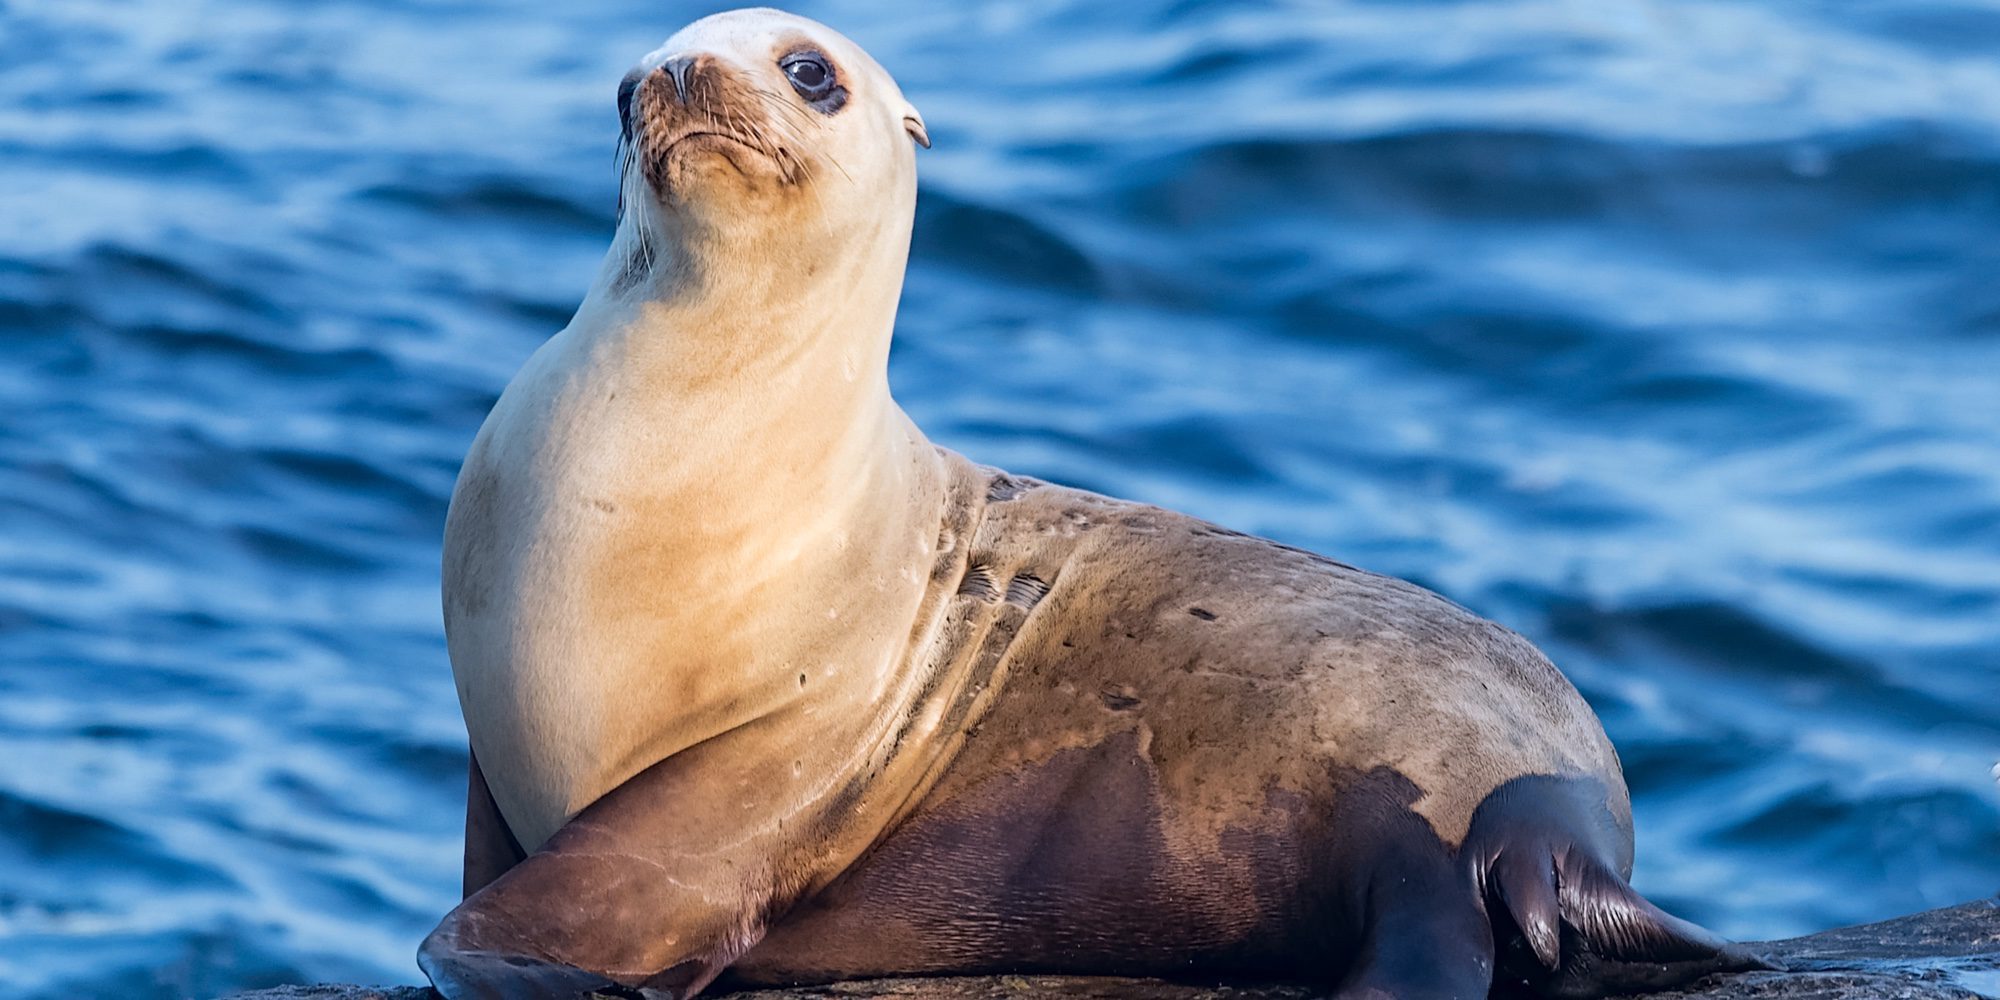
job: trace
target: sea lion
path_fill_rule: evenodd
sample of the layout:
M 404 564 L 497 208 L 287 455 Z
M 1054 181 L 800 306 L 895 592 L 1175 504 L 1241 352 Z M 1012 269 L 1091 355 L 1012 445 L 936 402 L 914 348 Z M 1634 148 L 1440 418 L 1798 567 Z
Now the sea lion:
M 690 996 L 726 973 L 732 983 L 803 983 L 888 974 L 1017 971 L 1295 978 L 1323 982 L 1342 997 L 1480 997 L 1495 983 L 1561 996 L 1664 983 L 1756 960 L 1633 893 L 1628 797 L 1613 748 L 1576 690 L 1522 638 L 1418 587 L 1175 513 L 984 469 L 927 441 L 890 397 L 885 365 L 911 234 L 923 120 L 869 55 L 823 25 L 769 9 L 698 20 L 643 60 L 619 88 L 625 155 L 621 222 L 604 266 L 580 310 L 507 387 L 468 454 L 447 519 L 443 594 L 450 653 L 473 750 L 463 900 L 422 944 L 419 963 L 445 997 Z

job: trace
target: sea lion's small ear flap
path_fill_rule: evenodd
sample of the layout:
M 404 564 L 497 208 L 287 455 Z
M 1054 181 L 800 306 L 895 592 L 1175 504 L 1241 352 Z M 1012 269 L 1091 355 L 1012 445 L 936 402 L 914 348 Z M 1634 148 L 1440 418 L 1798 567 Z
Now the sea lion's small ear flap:
M 920 146 L 926 149 L 930 148 L 931 144 L 926 127 L 921 117 L 914 108 L 907 108 L 903 120 L 903 124 L 910 137 Z

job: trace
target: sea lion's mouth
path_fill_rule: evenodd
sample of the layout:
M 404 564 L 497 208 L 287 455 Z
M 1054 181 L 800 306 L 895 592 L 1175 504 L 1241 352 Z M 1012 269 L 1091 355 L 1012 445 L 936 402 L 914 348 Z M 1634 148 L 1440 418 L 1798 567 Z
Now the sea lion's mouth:
M 715 131 L 693 131 L 669 140 L 662 148 L 663 153 L 671 154 L 679 150 L 684 146 L 691 146 L 697 149 L 718 149 L 731 146 L 744 148 L 754 152 L 763 153 L 764 149 L 762 145 L 748 138 L 731 133 Z
M 656 162 L 668 170 L 688 164 L 689 157 L 713 153 L 736 172 L 748 178 L 764 173 L 775 163 L 776 157 L 771 148 L 755 138 L 731 131 L 700 129 L 679 134 L 657 146 Z
M 780 142 L 774 142 L 747 129 L 717 128 L 704 121 L 705 126 L 673 132 L 662 129 L 657 139 L 642 133 L 638 149 L 647 171 L 646 176 L 656 192 L 663 194 L 698 183 L 703 164 L 719 162 L 746 180 L 757 184 L 771 179 L 786 185 L 797 183 L 807 169 L 798 154 Z

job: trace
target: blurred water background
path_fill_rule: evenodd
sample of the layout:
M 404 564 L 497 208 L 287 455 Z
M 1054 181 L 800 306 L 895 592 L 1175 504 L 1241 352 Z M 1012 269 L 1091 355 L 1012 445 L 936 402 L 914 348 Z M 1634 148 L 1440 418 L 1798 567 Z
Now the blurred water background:
M 925 112 L 933 135 L 892 379 L 905 406 L 937 440 L 1013 470 L 1176 507 L 1430 585 L 1537 640 L 1597 706 L 1623 755 L 1636 799 L 1640 887 L 1676 911 L 1740 938 L 1786 935 L 1960 901 L 2000 888 L 2000 437 L 2000 7 L 1992 0 L 1531 0 L 1252 3 L 1054 0 L 976 4 L 827 2 L 802 7 L 868 46 Z M 415 981 L 414 943 L 455 899 L 465 753 L 435 600 L 439 534 L 458 460 L 506 378 L 579 302 L 614 222 L 614 88 L 630 62 L 709 7 L 653 0 L 0 0 L 0 996 L 198 997 L 283 980 Z

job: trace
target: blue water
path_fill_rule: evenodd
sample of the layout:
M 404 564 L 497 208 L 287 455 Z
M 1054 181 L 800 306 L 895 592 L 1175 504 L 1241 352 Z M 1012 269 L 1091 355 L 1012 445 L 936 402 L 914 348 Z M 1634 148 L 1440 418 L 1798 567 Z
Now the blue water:
M 1014 470 L 1179 508 L 1425 583 L 1528 634 L 1554 656 L 1604 716 L 1636 794 L 1640 886 L 1671 908 L 1741 938 L 1785 935 L 1965 900 L 2000 884 L 2000 389 L 2000 4 L 1989 0 L 1395 0 L 1282 4 L 1056 0 L 978 5 L 854 2 L 805 6 L 872 49 L 926 114 L 933 138 L 892 378 L 903 404 L 937 440 Z M 413 945 L 455 898 L 464 752 L 435 600 L 439 534 L 457 463 L 501 385 L 580 300 L 614 222 L 614 87 L 629 63 L 706 7 L 647 0 L 0 0 L 0 996 L 187 997 L 288 980 L 416 981 Z

